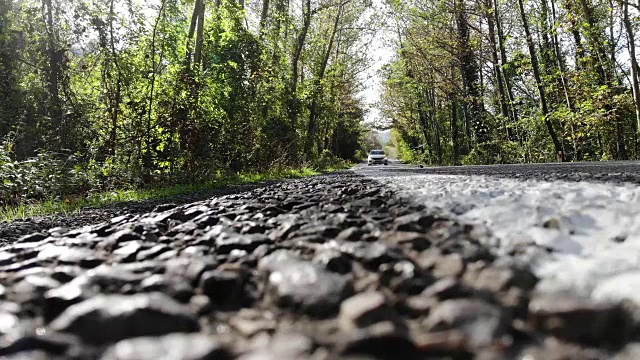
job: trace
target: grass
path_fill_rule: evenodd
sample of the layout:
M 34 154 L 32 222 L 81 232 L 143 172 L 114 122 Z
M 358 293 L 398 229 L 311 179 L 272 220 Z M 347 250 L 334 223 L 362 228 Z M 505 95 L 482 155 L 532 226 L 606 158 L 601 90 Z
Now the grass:
M 325 169 L 319 170 L 306 167 L 301 169 L 295 169 L 262 173 L 242 173 L 213 180 L 205 183 L 178 185 L 164 187 L 132 189 L 124 189 L 92 194 L 86 197 L 68 198 L 62 201 L 52 199 L 33 203 L 29 203 L 12 206 L 6 206 L 0 207 L 0 221 L 10 221 L 23 220 L 37 216 L 43 216 L 56 214 L 63 215 L 75 214 L 86 208 L 99 208 L 119 203 L 149 200 L 164 199 L 200 191 L 214 190 L 233 185 L 259 183 L 265 181 L 307 177 L 348 168 L 354 165 L 346 162 Z

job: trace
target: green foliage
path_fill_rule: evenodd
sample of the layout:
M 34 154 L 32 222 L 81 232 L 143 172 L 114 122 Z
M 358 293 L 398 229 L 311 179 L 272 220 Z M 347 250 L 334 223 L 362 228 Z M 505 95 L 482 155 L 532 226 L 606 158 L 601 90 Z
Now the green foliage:
M 465 0 L 450 2 L 439 0 L 396 0 L 388 3 L 399 39 L 397 56 L 382 69 L 384 94 L 382 100 L 383 112 L 396 130 L 396 146 L 401 159 L 430 165 L 512 163 L 566 161 L 638 159 L 637 141 L 640 121 L 635 109 L 640 109 L 640 99 L 634 99 L 632 89 L 634 73 L 627 50 L 629 45 L 635 45 L 638 18 L 624 20 L 621 16 L 627 4 L 569 0 L 554 0 L 535 3 L 515 0 L 498 0 L 481 3 Z M 525 25 L 529 28 L 533 42 L 530 47 L 527 40 Z M 525 15 L 518 12 L 522 2 Z M 622 19 L 623 25 L 612 20 Z
M 19 203 L 31 199 L 63 198 L 93 191 L 186 183 L 200 183 L 239 173 L 266 173 L 274 169 L 292 169 L 314 161 L 319 168 L 353 158 L 362 146 L 364 107 L 357 94 L 362 90 L 357 74 L 366 64 L 366 57 L 357 47 L 363 35 L 356 27 L 371 4 L 364 0 L 324 5 L 312 4 L 310 23 L 305 26 L 305 19 L 294 9 L 272 0 L 261 32 L 249 22 L 257 2 L 243 9 L 236 0 L 204 1 L 204 12 L 195 6 L 199 1 L 156 0 L 147 2 L 123 0 L 99 0 L 91 2 L 26 0 L 21 2 L 0 0 L 0 138 L 11 134 L 13 148 L 3 150 L 3 202 Z M 341 51 L 329 51 L 325 69 L 319 71 L 329 44 L 324 35 L 341 6 L 340 34 L 330 46 Z M 316 104 L 317 131 L 308 131 L 311 103 Z M 314 154 L 303 154 L 303 142 L 312 139 Z M 298 41 L 305 32 L 299 58 L 293 59 Z
M 54 198 L 61 200 L 69 195 L 85 192 L 92 188 L 92 176 L 80 165 L 75 157 L 62 154 L 56 154 L 43 152 L 32 158 L 20 161 L 16 161 L 10 154 L 5 143 L 0 149 L 0 191 L 0 205 L 17 204 L 22 202 Z
M 417 152 L 412 149 L 411 146 L 405 139 L 397 129 L 392 130 L 391 142 L 397 151 L 397 155 L 398 159 L 404 162 L 411 163 L 420 162 Z
M 281 169 L 263 173 L 252 172 L 242 173 L 217 178 L 204 183 L 188 184 L 181 184 L 163 187 L 120 189 L 90 193 L 86 196 L 71 197 L 61 201 L 54 199 L 35 202 L 23 202 L 18 205 L 0 205 L 0 221 L 23 220 L 35 216 L 58 214 L 74 214 L 85 208 L 98 208 L 118 203 L 136 201 L 169 199 L 177 196 L 199 192 L 205 192 L 232 185 L 238 185 L 286 179 L 307 177 L 351 167 L 353 164 L 336 159 L 325 168 L 311 168 L 307 167 L 292 169 Z
M 328 150 L 324 150 L 319 158 L 318 158 L 312 162 L 312 168 L 317 170 L 328 169 L 333 169 L 344 168 L 348 167 L 348 162 L 338 157 L 333 154 Z

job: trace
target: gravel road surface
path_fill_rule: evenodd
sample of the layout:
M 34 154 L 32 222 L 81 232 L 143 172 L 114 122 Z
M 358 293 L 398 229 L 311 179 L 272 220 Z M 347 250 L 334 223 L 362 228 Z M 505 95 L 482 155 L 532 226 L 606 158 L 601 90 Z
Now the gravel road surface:
M 635 180 L 634 170 L 640 172 L 640 164 L 636 162 L 586 163 L 569 164 L 450 167 L 425 169 L 393 162 L 393 166 L 383 168 L 359 166 L 357 172 L 386 184 L 403 196 L 436 210 L 442 215 L 467 223 L 482 224 L 494 235 L 488 245 L 505 258 L 523 248 L 528 250 L 514 258 L 530 265 L 541 281 L 537 289 L 548 291 L 572 291 L 597 300 L 632 301 L 640 304 L 640 292 L 636 291 L 640 284 L 640 187 L 626 180 Z M 578 182 L 558 179 L 583 180 Z
M 42 216 L 16 221 L 0 221 L 0 246 L 13 242 L 22 236 L 58 227 L 69 229 L 95 224 L 116 217 L 129 214 L 142 214 L 165 208 L 174 207 L 208 199 L 214 196 L 220 196 L 233 193 L 238 193 L 255 189 L 258 185 L 252 184 L 228 186 L 224 188 L 198 191 L 192 193 L 173 196 L 167 198 L 115 203 L 105 207 L 93 208 L 85 208 L 73 213 Z
M 350 171 L 244 189 L 193 202 L 155 207 L 75 229 L 34 225 L 30 229 L 38 232 L 18 238 L 11 234 L 12 224 L 2 224 L 7 245 L 0 249 L 0 358 L 6 359 L 537 359 L 640 359 L 640 317 L 636 270 L 640 255 L 637 215 L 640 211 L 636 187 L 616 172 L 633 173 L 633 165 L 613 164 L 613 168 L 579 165 L 594 183 L 558 181 L 571 172 L 557 165 L 549 166 L 555 177 L 517 175 L 544 172 L 544 168 L 481 167 L 480 176 L 456 168 L 426 169 L 395 163 L 388 166 L 360 167 Z

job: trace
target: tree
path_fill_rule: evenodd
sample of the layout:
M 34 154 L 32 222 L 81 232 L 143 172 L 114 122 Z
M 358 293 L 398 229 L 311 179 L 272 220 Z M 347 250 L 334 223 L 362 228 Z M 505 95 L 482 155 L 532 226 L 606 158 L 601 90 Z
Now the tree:
M 625 46 L 635 53 L 634 24 L 632 16 L 627 16 L 628 26 L 624 26 L 624 3 L 619 2 L 618 6 L 585 0 L 540 0 L 530 6 L 522 0 L 468 1 L 421 0 L 413 1 L 395 0 L 387 2 L 390 15 L 400 26 L 394 28 L 397 55 L 385 72 L 383 113 L 392 120 L 406 152 L 412 152 L 411 158 L 424 158 L 426 163 L 440 164 L 440 150 L 443 161 L 469 163 L 620 159 L 629 158 L 630 137 L 636 145 L 638 122 L 633 79 L 638 80 L 635 56 L 625 56 Z M 620 42 L 620 38 L 627 39 L 626 45 Z M 559 29 L 568 29 L 566 36 Z
M 546 127 L 553 142 L 554 148 L 559 161 L 565 161 L 566 159 L 563 147 L 549 118 L 550 111 L 548 106 L 545 86 L 542 81 L 540 67 L 537 54 L 529 26 L 524 7 L 523 0 L 518 0 L 518 4 L 523 27 L 525 32 L 526 40 L 530 56 L 531 64 L 539 96 L 540 106 Z

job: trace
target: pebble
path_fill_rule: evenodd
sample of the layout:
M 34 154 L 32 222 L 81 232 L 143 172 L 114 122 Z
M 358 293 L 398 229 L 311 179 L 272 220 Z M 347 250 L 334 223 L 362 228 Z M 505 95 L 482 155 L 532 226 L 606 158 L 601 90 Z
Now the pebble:
M 616 304 L 590 301 L 571 293 L 558 293 L 556 294 L 543 294 L 534 296 L 529 303 L 529 315 L 532 326 L 558 338 L 573 342 L 591 345 L 611 345 L 624 343 L 629 337 L 634 326 L 633 319 Z
M 474 348 L 489 346 L 506 335 L 509 319 L 500 308 L 492 305 L 480 300 L 462 299 L 445 300 L 434 308 L 430 313 L 424 324 L 429 331 L 440 331 L 455 330 L 461 333 L 465 339 L 465 343 Z
M 389 321 L 399 324 L 402 322 L 401 319 L 393 308 L 387 304 L 385 297 L 381 292 L 365 292 L 353 296 L 343 301 L 341 305 L 338 319 L 340 326 L 344 331 L 348 331 L 356 329 L 365 328 L 380 322 Z
M 352 291 L 352 285 L 348 278 L 338 274 L 327 271 L 315 264 L 304 261 L 290 262 L 286 267 L 281 267 L 270 273 L 268 280 L 268 289 L 275 303 L 282 307 L 289 307 L 311 315 L 320 316 L 330 316 L 335 312 L 340 304 Z
M 147 294 L 125 295 L 100 295 L 71 306 L 62 313 L 49 325 L 52 330 L 76 335 L 88 343 L 102 345 L 133 337 L 156 335 L 162 335 L 174 332 L 192 332 L 200 329 L 197 319 L 187 308 L 161 293 L 151 293 Z
M 269 238 L 265 235 L 261 234 L 229 234 L 223 233 L 215 240 L 216 249 L 219 254 L 228 254 L 234 250 L 243 250 L 249 252 L 254 250 L 261 245 L 266 244 L 270 242 Z
M 238 308 L 246 305 L 249 299 L 248 295 L 245 290 L 245 279 L 247 276 L 243 271 L 221 270 L 217 270 L 208 271 L 203 274 L 200 279 L 200 286 L 202 293 L 206 295 L 210 298 L 213 305 L 217 307 L 228 308 Z
M 231 360 L 234 358 L 229 351 L 212 337 L 202 334 L 186 334 L 177 333 L 156 337 L 141 337 L 123 340 L 119 342 L 107 349 L 101 360 L 207 360 L 211 359 L 222 360 Z

